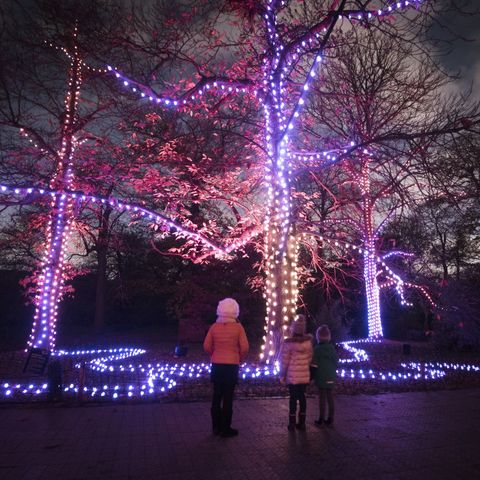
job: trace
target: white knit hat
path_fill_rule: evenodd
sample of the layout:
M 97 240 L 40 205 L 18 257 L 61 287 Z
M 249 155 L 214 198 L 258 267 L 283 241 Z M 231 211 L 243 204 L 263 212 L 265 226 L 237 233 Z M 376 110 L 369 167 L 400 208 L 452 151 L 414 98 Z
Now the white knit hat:
M 238 318 L 240 309 L 238 303 L 234 299 L 230 298 L 225 298 L 218 303 L 217 310 L 217 314 L 218 316 L 234 318 Z

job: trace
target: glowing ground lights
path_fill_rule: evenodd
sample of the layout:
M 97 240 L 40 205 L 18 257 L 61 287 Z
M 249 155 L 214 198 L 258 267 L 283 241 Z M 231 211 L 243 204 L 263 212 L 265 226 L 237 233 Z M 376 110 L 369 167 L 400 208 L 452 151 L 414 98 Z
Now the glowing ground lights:
M 196 388 L 206 387 L 205 391 L 209 392 L 209 383 L 210 363 L 183 363 L 155 362 L 145 359 L 146 350 L 135 348 L 109 349 L 65 351 L 61 350 L 54 353 L 57 358 L 71 361 L 75 370 L 62 389 L 64 401 L 75 401 L 79 395 L 78 371 L 82 360 L 85 364 L 87 381 L 83 389 L 83 400 L 98 401 L 157 399 L 167 399 L 176 398 L 178 388 L 190 388 L 194 397 Z M 352 381 L 356 383 L 369 382 L 392 385 L 404 382 L 435 382 L 455 373 L 480 376 L 480 365 L 448 362 L 401 362 L 392 369 L 375 369 L 369 367 L 370 358 L 367 351 L 372 345 L 381 344 L 381 341 L 367 340 L 345 342 L 339 345 L 341 357 L 337 374 L 339 384 Z M 15 401 L 44 400 L 48 398 L 48 389 L 47 382 L 21 382 L 2 379 L 0 386 L 0 401 Z M 257 389 L 258 395 L 262 397 L 262 388 L 266 385 L 279 386 L 278 375 L 279 371 L 278 364 L 260 366 L 247 364 L 242 364 L 240 371 L 240 388 L 243 382 Z

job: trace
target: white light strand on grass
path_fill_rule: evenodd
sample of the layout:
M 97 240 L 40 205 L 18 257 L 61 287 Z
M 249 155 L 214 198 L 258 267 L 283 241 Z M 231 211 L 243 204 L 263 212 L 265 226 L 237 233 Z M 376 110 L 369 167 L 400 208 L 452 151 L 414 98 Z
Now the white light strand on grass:
M 140 358 L 135 364 L 135 358 L 144 354 L 147 350 L 135 348 L 118 348 L 116 349 L 78 350 L 70 352 L 63 350 L 55 352 L 53 356 L 79 358 L 75 368 L 80 368 L 80 360 L 84 361 L 87 369 L 87 384 L 83 388 L 84 398 L 88 396 L 93 400 L 110 400 L 153 398 L 168 398 L 169 392 L 181 385 L 186 387 L 188 382 L 206 381 L 210 371 L 210 363 L 189 363 L 141 362 Z M 473 374 L 480 374 L 480 365 L 455 362 L 401 362 L 397 368 L 387 369 L 374 369 L 362 365 L 369 361 L 369 356 L 365 349 L 371 344 L 381 344 L 381 341 L 364 340 L 344 342 L 340 344 L 352 358 L 340 359 L 340 364 L 357 363 L 358 367 L 349 369 L 342 367 L 337 369 L 338 382 L 359 381 L 379 381 L 391 384 L 407 381 L 433 381 L 441 379 L 452 373 Z M 21 382 L 2 380 L 0 387 L 0 401 L 18 401 L 34 399 L 46 399 L 48 395 L 48 386 L 46 382 Z M 264 382 L 270 378 L 276 383 L 279 372 L 279 363 L 263 366 L 242 364 L 240 368 L 240 378 L 244 381 L 254 382 L 258 380 Z M 79 383 L 75 382 L 66 384 L 63 389 L 65 400 L 74 399 L 78 396 Z M 112 383 L 104 382 L 109 374 L 115 379 Z M 129 359 L 128 363 L 117 363 Z M 125 380 L 119 382 L 120 377 Z
M 88 355 L 102 355 L 87 362 L 92 372 L 119 374 L 129 374 L 137 376 L 141 373 L 146 375 L 146 382 L 141 385 L 129 384 L 100 385 L 95 387 L 84 387 L 84 393 L 88 393 L 92 397 L 105 398 L 115 400 L 119 398 L 139 398 L 157 393 L 165 393 L 175 387 L 180 379 L 197 379 L 210 373 L 210 365 L 205 363 L 193 364 L 144 364 L 113 365 L 114 362 L 146 353 L 145 349 L 123 348 L 113 349 L 79 350 L 69 352 L 64 350 L 54 352 L 54 356 L 77 356 L 84 357 Z M 371 369 L 353 369 L 347 370 L 343 368 L 337 371 L 339 378 L 352 379 L 375 379 L 385 381 L 412 380 L 432 380 L 444 377 L 447 371 L 459 371 L 467 373 L 480 373 L 480 367 L 475 365 L 441 362 L 409 362 L 400 364 L 405 371 L 375 371 Z M 26 384 L 3 382 L 3 394 L 6 399 L 23 395 L 32 396 L 48 393 L 46 383 L 36 385 L 32 383 Z M 382 342 L 367 339 L 355 341 L 344 342 L 340 344 L 348 352 L 353 356 L 349 359 L 341 359 L 339 363 L 360 363 L 368 361 L 368 355 L 365 350 L 357 346 Z M 241 366 L 240 378 L 253 380 L 260 378 L 273 377 L 279 374 L 279 366 L 277 362 L 274 366 L 257 367 L 245 364 Z M 64 387 L 64 393 L 78 394 L 78 387 L 74 384 L 70 384 Z
M 113 355 L 112 360 L 115 359 L 126 358 L 136 356 L 141 354 L 146 353 L 146 350 L 137 348 L 125 347 L 118 347 L 120 348 L 100 349 L 79 349 L 70 351 L 62 349 L 57 350 L 52 352 L 52 356 L 63 357 L 83 356 L 87 355 L 91 355 L 108 354 L 109 356 Z

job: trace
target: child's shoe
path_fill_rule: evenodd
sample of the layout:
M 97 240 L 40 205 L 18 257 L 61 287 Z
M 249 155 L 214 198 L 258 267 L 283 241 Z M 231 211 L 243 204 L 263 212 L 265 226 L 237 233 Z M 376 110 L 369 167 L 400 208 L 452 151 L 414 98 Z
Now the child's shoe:
M 320 427 L 322 426 L 324 422 L 322 418 L 318 418 L 320 419 L 314 421 L 315 426 Z
M 288 427 L 287 427 L 289 431 L 295 431 L 295 426 L 296 418 L 295 414 L 290 414 L 289 416 L 289 420 Z
M 306 428 L 305 424 L 306 418 L 306 414 L 304 413 L 299 413 L 299 420 L 297 424 L 296 423 L 296 428 L 300 430 L 305 430 Z
M 233 437 L 238 435 L 239 431 L 236 429 L 230 427 L 225 429 L 220 433 L 221 437 L 227 438 L 229 437 Z

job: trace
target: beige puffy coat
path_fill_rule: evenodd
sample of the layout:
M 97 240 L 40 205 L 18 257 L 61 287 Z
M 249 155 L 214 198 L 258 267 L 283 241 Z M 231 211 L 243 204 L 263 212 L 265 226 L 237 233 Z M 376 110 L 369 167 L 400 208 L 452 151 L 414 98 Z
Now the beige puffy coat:
M 285 340 L 281 352 L 281 365 L 280 376 L 285 378 L 286 384 L 308 384 L 310 381 L 310 365 L 313 352 L 312 339 L 311 335 L 304 335 L 300 336 L 294 336 Z

